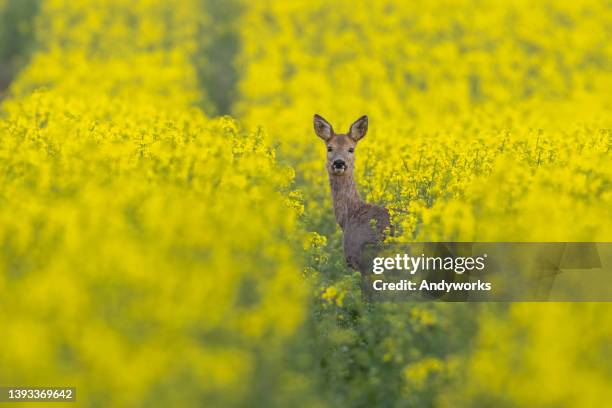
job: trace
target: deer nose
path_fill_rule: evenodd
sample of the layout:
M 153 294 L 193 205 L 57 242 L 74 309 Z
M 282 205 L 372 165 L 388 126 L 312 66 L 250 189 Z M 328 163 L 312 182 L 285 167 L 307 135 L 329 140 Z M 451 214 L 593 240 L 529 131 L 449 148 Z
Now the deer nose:
M 344 161 L 340 159 L 338 159 L 333 161 L 333 167 L 339 169 L 346 167 L 346 165 Z

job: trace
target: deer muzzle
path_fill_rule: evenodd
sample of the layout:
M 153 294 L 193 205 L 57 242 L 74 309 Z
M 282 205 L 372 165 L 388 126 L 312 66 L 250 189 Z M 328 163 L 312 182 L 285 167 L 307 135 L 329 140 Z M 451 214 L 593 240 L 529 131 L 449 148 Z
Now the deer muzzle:
M 343 174 L 346 169 L 346 164 L 344 160 L 338 159 L 333 161 L 332 166 L 332 170 L 334 174 Z

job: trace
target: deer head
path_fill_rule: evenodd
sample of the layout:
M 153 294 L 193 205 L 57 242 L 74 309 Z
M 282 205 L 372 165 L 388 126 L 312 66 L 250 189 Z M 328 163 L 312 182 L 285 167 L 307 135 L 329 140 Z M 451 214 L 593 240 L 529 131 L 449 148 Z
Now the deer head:
M 319 115 L 315 113 L 314 118 L 314 128 L 316 135 L 326 143 L 327 151 L 327 160 L 326 167 L 330 176 L 342 176 L 346 174 L 352 175 L 354 168 L 354 152 L 357 144 L 366 134 L 368 127 L 368 119 L 365 115 L 356 120 L 350 127 L 348 133 L 344 134 L 336 134 L 329 122 Z

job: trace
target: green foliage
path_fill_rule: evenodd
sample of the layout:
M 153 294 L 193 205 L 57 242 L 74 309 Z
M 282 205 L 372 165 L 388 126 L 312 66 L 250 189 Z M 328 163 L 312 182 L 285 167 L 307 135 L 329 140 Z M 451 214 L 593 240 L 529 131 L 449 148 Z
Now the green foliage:
M 202 8 L 207 12 L 202 16 L 197 36 L 198 42 L 198 51 L 193 58 L 197 71 L 200 85 L 205 91 L 208 96 L 210 103 L 203 107 L 212 114 L 227 115 L 232 113 L 232 105 L 235 101 L 237 96 L 236 86 L 238 82 L 239 70 L 234 61 L 239 53 L 240 41 L 237 25 L 239 24 L 243 6 L 239 0 L 202 0 Z
M 2 96 L 2 92 L 9 84 L 16 73 L 27 61 L 34 47 L 35 42 L 34 35 L 34 21 L 39 9 L 40 0 L 4 0 L 0 2 L 0 97 Z

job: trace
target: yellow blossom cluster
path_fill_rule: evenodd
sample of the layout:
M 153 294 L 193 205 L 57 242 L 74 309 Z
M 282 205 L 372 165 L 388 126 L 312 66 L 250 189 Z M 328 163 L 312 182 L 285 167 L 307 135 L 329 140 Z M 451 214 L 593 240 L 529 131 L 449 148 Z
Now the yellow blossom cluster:
M 466 0 L 422 2 L 362 1 L 314 2 L 257 2 L 245 10 L 243 29 L 244 44 L 241 59 L 245 65 L 236 111 L 244 121 L 265 125 L 279 141 L 283 153 L 295 161 L 298 171 L 310 184 L 325 185 L 324 148 L 312 136 L 311 115 L 317 111 L 331 121 L 337 132 L 347 132 L 349 124 L 363 113 L 370 116 L 370 132 L 357 151 L 357 178 L 367 199 L 390 206 L 402 228 L 402 239 L 560 240 L 612 238 L 612 220 L 605 216 L 612 203 L 609 185 L 612 169 L 608 164 L 612 144 L 609 112 L 612 107 L 610 64 L 612 54 L 608 26 L 611 9 L 599 1 L 570 2 L 532 1 L 495 2 Z
M 369 132 L 355 149 L 355 177 L 363 199 L 389 207 L 397 232 L 396 241 L 609 241 L 612 237 L 612 116 L 612 41 L 610 4 L 596 0 L 558 2 L 547 0 L 488 1 L 484 0 L 386 1 L 340 0 L 332 2 L 267 0 L 245 4 L 241 27 L 243 47 L 237 64 L 243 69 L 235 111 L 244 122 L 263 125 L 280 146 L 278 155 L 295 167 L 297 183 L 304 197 L 304 226 L 326 237 L 329 245 L 315 250 L 313 269 L 319 273 L 323 306 L 342 295 L 344 305 L 327 317 L 337 321 L 324 327 L 347 331 L 346 315 L 356 316 L 350 329 L 376 356 L 389 355 L 389 361 L 363 355 L 353 341 L 343 341 L 350 351 L 345 357 L 332 350 L 326 356 L 339 366 L 362 362 L 360 373 L 330 385 L 334 392 L 345 391 L 344 402 L 396 406 L 432 406 L 444 401 L 433 396 L 449 377 L 470 366 L 468 378 L 461 377 L 448 406 L 580 406 L 579 392 L 606 399 L 604 383 L 611 381 L 609 362 L 591 360 L 604 351 L 602 343 L 611 326 L 608 319 L 595 323 L 593 316 L 610 314 L 606 304 L 545 307 L 509 306 L 511 318 L 496 312 L 483 319 L 465 305 L 433 308 L 437 321 L 431 330 L 420 332 L 417 325 L 406 326 L 406 309 L 421 311 L 422 305 L 369 306 L 366 312 L 352 304 L 348 277 L 334 275 L 328 264 L 341 264 L 340 235 L 334 220 L 325 165 L 325 148 L 312 131 L 312 115 L 318 112 L 331 122 L 337 133 L 346 133 L 350 123 L 365 113 L 369 116 Z M 470 320 L 482 329 L 474 355 L 463 349 L 451 358 L 453 341 L 442 342 L 448 354 L 428 345 L 440 344 L 433 332 L 469 325 Z M 523 342 L 528 338 L 542 352 L 548 343 L 556 343 L 555 352 L 569 350 L 578 334 L 586 363 L 575 352 L 557 357 L 547 352 L 540 357 Z M 583 318 L 601 327 L 592 333 L 580 324 Z M 401 386 L 391 381 L 403 375 L 406 394 L 396 395 Z M 559 375 L 581 384 L 574 391 Z M 554 393 L 538 392 L 538 382 L 549 389 L 558 388 Z M 497 386 L 487 389 L 488 382 L 499 379 Z M 454 315 L 454 324 L 442 323 Z
M 293 247 L 299 247 L 294 200 L 287 193 L 294 172 L 277 164 L 274 152 L 263 133 L 243 131 L 232 118 L 209 119 L 193 105 L 201 98 L 191 61 L 201 4 L 196 1 L 167 2 L 159 0 L 51 0 L 44 2 L 35 29 L 40 46 L 11 88 L 11 97 L 2 102 L 0 124 L 0 320 L 2 336 L 0 379 L 1 384 L 75 386 L 82 406 L 228 406 L 251 397 L 255 388 L 252 379 L 283 356 L 281 347 L 302 320 L 304 291 Z

